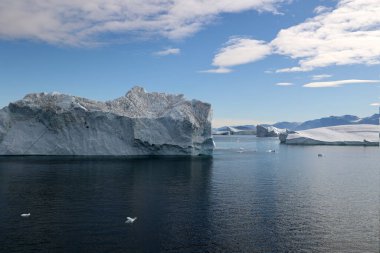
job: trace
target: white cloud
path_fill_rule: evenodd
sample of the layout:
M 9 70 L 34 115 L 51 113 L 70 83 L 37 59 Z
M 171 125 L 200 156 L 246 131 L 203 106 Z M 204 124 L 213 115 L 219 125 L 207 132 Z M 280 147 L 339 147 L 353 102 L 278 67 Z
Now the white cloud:
M 288 56 L 294 59 L 299 59 L 299 66 L 279 70 L 278 72 L 285 72 L 308 71 L 318 68 L 334 65 L 363 64 L 371 65 L 380 63 L 380 7 L 379 0 L 340 0 L 336 8 L 330 12 L 326 10 L 313 18 L 307 20 L 303 23 L 280 31 L 277 36 L 271 43 L 276 53 Z
M 229 67 L 248 63 L 253 62 L 259 60 L 263 58 L 271 53 L 271 48 L 262 41 L 246 38 L 232 38 L 227 42 L 225 47 L 221 49 L 214 57 L 212 65 L 220 67 Z
M 280 83 L 276 83 L 275 85 L 280 86 L 293 86 L 294 84 L 293 83 L 285 82 L 278 82 Z
M 315 11 L 316 16 L 308 19 L 302 23 L 282 30 L 278 33 L 275 39 L 268 43 L 251 39 L 253 45 L 256 41 L 258 45 L 246 46 L 239 46 L 238 40 L 231 45 L 236 46 L 236 50 L 230 50 L 230 45 L 225 48 L 227 52 L 221 50 L 214 58 L 213 65 L 218 66 L 231 66 L 249 63 L 261 59 L 270 54 L 277 54 L 286 56 L 298 60 L 298 66 L 290 67 L 276 70 L 276 73 L 291 72 L 304 72 L 313 70 L 317 68 L 338 65 L 363 64 L 368 65 L 380 64 L 380 7 L 379 0 L 340 0 L 335 8 L 331 9 L 323 7 L 317 7 Z M 242 54 L 235 56 L 234 54 L 240 47 Z M 259 53 L 259 57 L 249 57 L 249 53 L 254 54 Z
M 322 74 L 318 75 L 314 75 L 312 76 L 312 80 L 320 80 L 325 79 L 331 77 L 332 77 L 332 75 L 326 74 Z
M 141 34 L 145 36 L 157 35 L 172 39 L 182 38 L 192 35 L 214 20 L 222 13 L 236 13 L 249 10 L 277 13 L 277 9 L 280 4 L 289 0 L 211 0 L 143 0 L 93 0 L 89 1 L 77 0 L 51 0 L 47 1 L 39 0 L 0 0 L 0 39 L 31 39 L 38 40 L 53 44 L 86 45 L 93 45 L 99 42 L 110 42 L 108 41 L 100 41 L 99 35 L 110 33 L 137 35 Z
M 380 103 L 376 102 L 375 103 L 371 103 L 370 106 L 380 106 Z
M 232 72 L 232 70 L 228 68 L 218 67 L 220 68 L 206 70 L 200 71 L 198 72 L 203 73 L 207 73 L 222 74 L 228 73 Z
M 160 51 L 154 53 L 155 55 L 162 56 L 172 55 L 176 55 L 180 54 L 180 49 L 178 48 L 170 48 Z
M 331 11 L 332 8 L 324 6 L 318 6 L 314 9 L 314 13 L 319 14 L 320 14 L 324 12 Z
M 290 68 L 285 68 L 276 70 L 276 73 L 284 73 L 299 72 L 304 72 L 313 70 L 311 68 L 309 69 L 298 67 L 292 67 Z
M 212 64 L 214 66 L 218 69 L 225 69 L 228 67 L 249 63 L 259 60 L 265 57 L 271 53 L 271 47 L 269 46 L 263 41 L 256 40 L 248 38 L 240 37 L 236 37 L 230 39 L 219 51 L 214 57 Z M 227 72 L 212 72 L 215 73 L 229 73 Z
M 380 83 L 380 80 L 361 80 L 353 79 L 351 80 L 342 80 L 334 81 L 316 82 L 308 83 L 304 85 L 303 86 L 303 87 L 314 88 L 336 87 L 340 87 L 344 85 L 351 84 L 365 84 Z

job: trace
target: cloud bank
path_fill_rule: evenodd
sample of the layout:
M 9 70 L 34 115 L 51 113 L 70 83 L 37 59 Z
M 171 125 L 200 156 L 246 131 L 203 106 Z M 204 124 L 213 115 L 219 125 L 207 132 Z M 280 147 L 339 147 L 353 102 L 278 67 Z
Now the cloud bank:
M 171 39 L 179 39 L 192 35 L 211 22 L 222 13 L 236 13 L 249 10 L 255 10 L 261 12 L 269 12 L 276 13 L 278 5 L 288 0 L 207 0 L 143 0 L 93 0 L 89 1 L 75 0 L 16 0 L 1 0 L 0 5 L 0 39 L 32 39 L 54 44 L 63 44 L 77 46 L 97 45 L 101 41 L 100 36 L 108 33 L 117 34 L 129 34 L 147 36 L 156 35 Z
M 288 56 L 294 59 L 299 59 L 299 66 L 282 69 L 283 72 L 309 71 L 317 68 L 335 65 L 362 64 L 372 65 L 380 63 L 380 5 L 378 0 L 340 0 L 336 8 L 331 11 L 324 12 L 298 25 L 280 31 L 277 36 L 271 43 L 277 53 Z
M 245 39 L 243 44 L 235 41 L 232 51 L 230 44 L 219 51 L 214 58 L 213 65 L 218 66 L 219 59 L 223 59 L 223 63 L 231 63 L 227 66 L 234 66 L 256 61 L 271 53 L 286 56 L 298 60 L 298 66 L 290 67 L 276 70 L 277 73 L 286 72 L 291 72 L 310 71 L 318 68 L 336 65 L 365 64 L 368 65 L 380 64 L 380 7 L 379 0 L 340 0 L 334 9 L 319 7 L 315 10 L 316 16 L 312 18 L 308 19 L 304 22 L 286 29 L 280 30 L 275 39 L 267 43 L 252 39 Z M 245 57 L 244 60 L 235 60 L 241 58 L 235 56 L 232 52 L 243 52 L 247 54 L 260 52 L 265 51 L 258 57 Z

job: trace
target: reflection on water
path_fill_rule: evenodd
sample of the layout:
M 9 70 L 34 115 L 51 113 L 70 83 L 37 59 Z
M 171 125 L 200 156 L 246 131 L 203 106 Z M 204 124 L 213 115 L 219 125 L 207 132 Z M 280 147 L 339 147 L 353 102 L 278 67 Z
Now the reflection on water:
M 76 252 L 80 251 L 93 252 L 279 252 L 289 251 L 330 252 L 379 252 L 379 173 L 380 155 L 378 147 L 303 147 L 279 145 L 277 140 L 269 138 L 259 139 L 247 136 L 239 137 L 216 137 L 217 148 L 213 158 L 185 158 L 103 159 L 28 157 L 0 157 L 0 252 Z M 133 225 L 123 223 L 127 216 L 139 218 Z M 19 214 L 30 211 L 31 217 L 22 219 Z M 275 149 L 276 153 L 268 153 L 268 149 Z M 318 158 L 317 153 L 324 153 L 323 158 Z
M 157 249 L 165 249 L 182 241 L 198 241 L 197 235 L 209 226 L 202 217 L 207 210 L 209 194 L 209 183 L 212 164 L 212 159 L 138 159 L 134 160 L 112 159 L 103 160 L 42 158 L 5 158 L 1 160 L 0 183 L 2 188 L 0 205 L 2 230 L 0 242 L 7 252 L 16 249 L 29 251 L 29 249 L 62 250 L 72 251 L 80 249 L 93 252 L 101 252 L 135 250 L 153 251 Z M 138 220 L 131 226 L 124 223 L 127 216 L 137 216 Z M 31 219 L 20 219 L 20 212 L 31 212 Z

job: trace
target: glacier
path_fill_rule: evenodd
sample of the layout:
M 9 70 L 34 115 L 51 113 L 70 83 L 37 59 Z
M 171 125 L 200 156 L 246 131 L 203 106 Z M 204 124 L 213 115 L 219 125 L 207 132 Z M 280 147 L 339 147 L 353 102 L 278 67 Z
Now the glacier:
M 183 155 L 187 156 L 206 155 L 212 155 L 214 144 L 211 133 L 211 126 L 212 112 L 211 105 L 197 100 L 186 100 L 182 94 L 176 95 L 155 92 L 149 93 L 140 87 L 134 87 L 126 95 L 111 101 L 101 102 L 75 96 L 57 93 L 38 93 L 28 94 L 22 99 L 12 103 L 0 110 L 0 155 L 96 155 L 129 156 L 152 155 Z
M 379 137 L 380 127 L 379 125 L 363 124 L 359 124 L 355 125 L 345 125 L 326 127 L 317 128 L 300 131 L 288 134 L 286 133 L 280 134 L 279 138 L 281 143 L 293 145 L 352 145 L 375 146 L 379 146 Z

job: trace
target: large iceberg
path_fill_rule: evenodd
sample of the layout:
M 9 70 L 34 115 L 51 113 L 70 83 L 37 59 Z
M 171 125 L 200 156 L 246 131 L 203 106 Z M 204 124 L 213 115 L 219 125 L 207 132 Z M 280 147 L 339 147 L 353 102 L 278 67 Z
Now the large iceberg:
M 288 134 L 280 134 L 280 141 L 285 144 L 302 145 L 354 145 L 377 146 L 379 145 L 379 137 L 380 125 L 361 124 L 356 125 L 347 125 L 327 127 L 318 128 L 300 131 L 294 133 Z
M 212 155 L 214 144 L 211 133 L 211 120 L 212 114 L 211 105 L 197 100 L 188 101 L 181 95 L 172 95 L 161 93 L 147 93 L 142 87 L 135 87 L 124 96 L 111 101 L 99 102 L 79 97 L 56 93 L 39 93 L 26 95 L 23 99 L 12 103 L 0 110 L 0 155 L 113 155 L 122 156 L 155 155 Z

